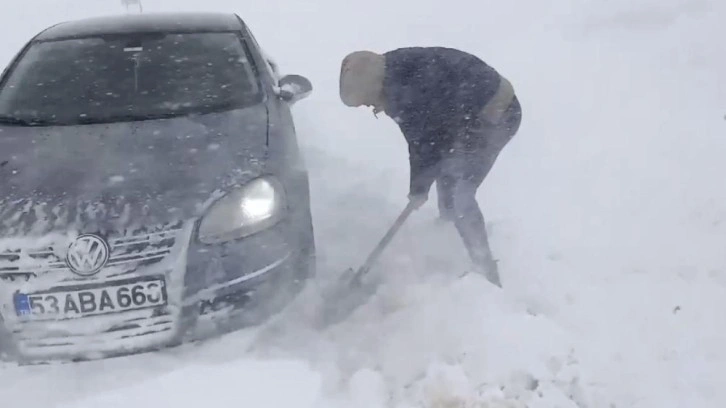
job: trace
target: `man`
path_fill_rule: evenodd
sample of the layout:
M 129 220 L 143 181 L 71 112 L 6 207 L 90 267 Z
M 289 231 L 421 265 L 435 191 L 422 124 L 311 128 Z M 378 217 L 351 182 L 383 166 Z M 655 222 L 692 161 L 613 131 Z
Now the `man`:
M 475 266 L 494 284 L 501 286 L 497 265 L 490 250 L 484 218 L 476 200 L 476 192 L 491 169 L 499 153 L 517 132 L 521 122 L 521 107 L 510 82 L 476 56 L 455 49 L 440 47 L 411 47 L 398 49 L 382 54 L 366 51 L 353 52 L 344 58 L 341 68 L 340 85 L 340 96 L 344 104 L 353 107 L 365 106 L 372 107 L 375 114 L 383 112 L 397 122 L 408 144 L 409 152 L 410 176 L 409 198 L 417 208 L 426 203 L 431 186 L 436 182 L 440 215 L 443 220 L 453 221 Z

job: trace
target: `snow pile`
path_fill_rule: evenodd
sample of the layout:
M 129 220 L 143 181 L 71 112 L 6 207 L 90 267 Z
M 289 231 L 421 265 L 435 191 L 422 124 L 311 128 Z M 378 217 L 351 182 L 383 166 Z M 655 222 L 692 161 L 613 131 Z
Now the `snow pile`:
M 726 250 L 726 193 L 717 178 L 724 171 L 726 94 L 720 85 L 726 62 L 718 40 L 725 35 L 726 6 L 715 1 L 656 0 L 574 1 L 475 4 L 472 0 L 370 1 L 364 2 L 271 0 L 246 4 L 224 0 L 143 1 L 145 11 L 178 9 L 235 11 L 242 15 L 283 72 L 308 76 L 315 87 L 312 96 L 294 107 L 298 131 L 311 170 L 312 196 L 323 280 L 360 264 L 404 205 L 408 174 L 405 143 L 393 121 L 342 106 L 336 93 L 340 59 L 353 48 L 384 50 L 407 45 L 447 45 L 473 51 L 506 73 L 521 96 L 525 114 L 521 131 L 503 153 L 479 195 L 490 226 L 493 248 L 500 263 L 504 291 L 497 290 L 475 275 L 456 280 L 467 269 L 465 254 L 452 225 L 435 225 L 435 197 L 405 225 L 375 271 L 387 279 L 381 293 L 350 320 L 324 333 L 311 332 L 304 323 L 314 291 L 261 330 L 245 330 L 205 344 L 132 357 L 70 366 L 0 367 L 0 406 L 32 408 L 147 407 L 171 406 L 182 408 L 217 404 L 268 407 L 521 408 L 656 408 L 684 407 L 717 408 L 726 406 L 723 372 L 726 362 Z M 85 0 L 72 16 L 67 7 L 80 1 L 46 1 L 42 16 L 16 6 L 1 18 L 26 25 L 0 24 L 0 34 L 9 41 L 3 55 L 7 59 L 27 36 L 56 21 L 109 11 L 119 13 L 118 5 Z
M 338 347 L 337 368 L 355 370 L 348 385 L 351 397 L 355 400 L 359 394 L 360 382 L 367 377 L 370 384 L 377 380 L 385 385 L 377 386 L 383 400 L 392 399 L 392 406 L 482 406 L 497 401 L 504 406 L 536 406 L 538 401 L 550 406 L 556 401 L 567 402 L 566 407 L 576 407 L 585 397 L 580 387 L 574 346 L 568 333 L 545 317 L 531 315 L 524 304 L 512 304 L 479 276 L 468 276 L 448 284 L 435 278 L 420 284 L 410 283 L 395 293 L 387 292 L 375 303 L 363 309 L 355 319 L 346 323 L 326 339 Z M 380 319 L 379 310 L 385 310 L 385 319 Z
M 149 383 L 143 383 L 97 395 L 80 403 L 63 404 L 59 407 L 90 408 L 96 407 L 115 408 L 141 407 L 177 407 L 234 406 L 251 404 L 273 408 L 288 408 L 292 406 L 302 408 L 313 407 L 320 381 L 319 376 L 302 363 L 286 361 L 256 361 L 252 360 L 210 365 L 195 365 L 181 368 L 164 375 Z M 189 383 L 194 385 L 179 389 L 182 383 Z
M 235 334 L 198 349 L 185 348 L 152 355 L 127 358 L 122 365 L 117 361 L 89 363 L 104 367 L 106 381 L 122 372 L 128 375 L 148 363 L 152 368 L 173 354 L 174 367 L 119 389 L 96 394 L 61 406 L 70 408 L 107 407 L 157 407 L 161 402 L 177 407 L 246 402 L 265 407 L 289 406 L 334 408 L 341 407 L 381 408 L 436 407 L 608 407 L 605 400 L 583 385 L 576 353 L 566 332 L 546 318 L 532 315 L 522 305 L 508 302 L 478 275 L 447 283 L 441 277 L 388 290 L 351 320 L 322 336 L 297 326 L 300 315 L 293 314 L 283 329 L 258 338 Z M 255 361 L 244 355 L 258 355 Z M 185 364 L 175 358 L 184 358 Z

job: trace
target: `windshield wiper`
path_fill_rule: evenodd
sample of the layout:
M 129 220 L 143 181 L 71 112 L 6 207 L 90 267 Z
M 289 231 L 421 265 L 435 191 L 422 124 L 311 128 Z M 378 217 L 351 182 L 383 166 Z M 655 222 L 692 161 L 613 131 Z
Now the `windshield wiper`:
M 0 115 L 0 124 L 16 125 L 21 126 L 46 126 L 50 124 L 50 122 L 34 119 L 25 119 L 16 117 Z
M 125 114 L 102 117 L 86 117 L 77 119 L 77 124 L 94 124 L 118 122 L 128 122 L 143 121 L 165 119 L 172 119 L 172 118 L 196 116 L 200 115 L 202 113 L 191 111 L 180 110 L 178 111 L 167 112 L 148 114 Z

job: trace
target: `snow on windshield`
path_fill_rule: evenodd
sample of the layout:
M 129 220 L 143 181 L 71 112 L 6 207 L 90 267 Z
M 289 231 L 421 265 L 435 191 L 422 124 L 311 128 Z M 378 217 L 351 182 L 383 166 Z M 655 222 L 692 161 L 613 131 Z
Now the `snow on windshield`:
M 0 90 L 0 116 L 22 119 L 30 122 L 60 124 L 93 123 L 159 117 L 189 113 L 204 113 L 243 107 L 259 99 L 259 89 L 241 39 L 234 33 L 181 33 L 161 34 L 114 35 L 107 38 L 96 37 L 47 41 L 32 44 L 11 72 L 7 81 Z

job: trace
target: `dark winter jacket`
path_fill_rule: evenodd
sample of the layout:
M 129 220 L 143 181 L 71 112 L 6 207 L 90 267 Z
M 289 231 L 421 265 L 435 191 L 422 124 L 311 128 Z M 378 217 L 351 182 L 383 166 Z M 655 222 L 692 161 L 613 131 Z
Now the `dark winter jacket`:
M 436 177 L 435 167 L 446 153 L 451 151 L 454 141 L 465 136 L 467 127 L 496 92 L 499 86 L 500 76 L 494 69 L 473 55 L 453 49 L 440 47 L 415 47 L 397 49 L 386 53 L 386 70 L 384 82 L 385 113 L 398 123 L 409 145 L 410 173 L 410 194 L 427 194 Z

